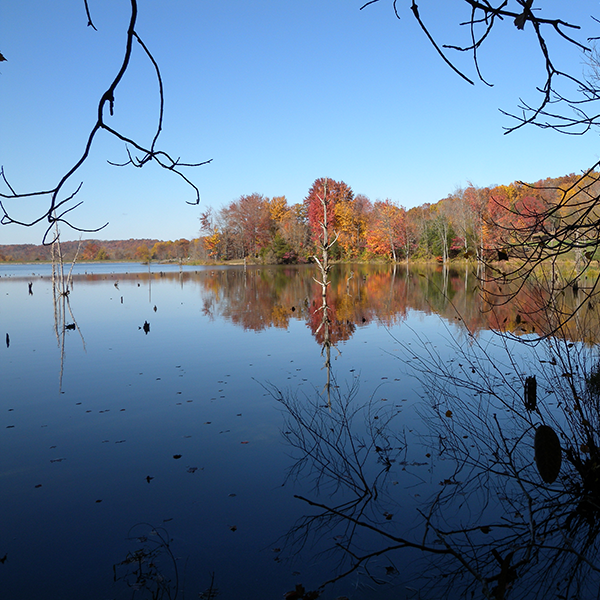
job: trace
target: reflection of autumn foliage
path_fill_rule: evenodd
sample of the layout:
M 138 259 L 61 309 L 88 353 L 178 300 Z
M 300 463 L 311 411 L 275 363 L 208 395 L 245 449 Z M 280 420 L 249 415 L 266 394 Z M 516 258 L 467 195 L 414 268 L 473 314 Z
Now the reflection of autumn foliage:
M 286 329 L 291 319 L 301 317 L 305 312 L 306 303 L 310 293 L 310 287 L 314 283 L 311 278 L 313 271 L 300 267 L 285 269 L 280 268 L 252 269 L 218 269 L 203 273 L 201 279 L 202 288 L 214 298 L 214 310 L 223 317 L 247 329 L 258 331 L 273 327 Z
M 427 314 L 438 314 L 448 322 L 463 322 L 472 333 L 485 329 L 495 329 L 522 335 L 543 333 L 552 322 L 549 317 L 566 321 L 562 331 L 566 338 L 575 341 L 593 342 L 600 330 L 599 306 L 586 300 L 583 309 L 575 314 L 575 310 L 583 300 L 586 281 L 592 281 L 595 276 L 592 272 L 579 290 L 569 289 L 551 299 L 546 291 L 548 287 L 541 274 L 522 288 L 510 303 L 502 303 L 517 282 L 486 284 L 482 294 L 481 283 L 468 268 L 443 270 L 442 266 L 394 269 L 384 265 L 336 265 L 331 271 L 328 289 L 329 335 L 332 344 L 350 339 L 359 327 L 376 323 L 392 328 L 404 322 L 411 311 Z M 200 291 L 199 305 L 203 314 L 212 318 L 224 318 L 248 330 L 261 331 L 272 327 L 286 329 L 293 320 L 304 321 L 321 346 L 323 331 L 316 333 L 322 321 L 321 289 L 313 279 L 317 272 L 315 266 L 288 266 L 261 268 L 220 268 L 191 271 L 117 274 L 75 275 L 74 280 L 83 279 L 88 283 L 105 283 L 107 279 L 118 279 L 122 287 L 127 281 L 154 286 L 175 281 L 186 286 L 197 286 Z
M 600 334 L 600 316 L 599 307 L 594 298 L 589 299 L 586 292 L 590 288 L 595 277 L 593 273 L 583 279 L 579 289 L 570 287 L 563 290 L 552 292 L 552 281 L 556 289 L 562 285 L 563 278 L 560 273 L 545 273 L 541 270 L 530 277 L 527 284 L 518 289 L 520 281 L 512 281 L 502 284 L 495 282 L 486 284 L 483 290 L 484 305 L 488 310 L 487 319 L 488 327 L 512 333 L 519 336 L 530 335 L 543 336 L 560 330 L 561 336 L 568 340 L 596 344 Z M 504 302 L 507 297 L 511 298 L 510 302 Z
M 348 320 L 340 319 L 335 306 L 328 303 L 328 313 L 330 322 L 329 327 L 329 342 L 334 345 L 341 341 L 346 341 L 351 337 L 356 329 L 356 325 L 352 321 Z M 320 290 L 315 290 L 314 298 L 309 309 L 308 321 L 308 325 L 320 346 L 325 343 L 325 329 L 322 325 L 323 319 L 323 309 L 320 303 L 321 295 Z
M 328 295 L 330 341 L 334 344 L 350 339 L 357 328 L 375 322 L 390 327 L 403 323 L 410 310 L 430 314 L 436 313 L 449 322 L 462 322 L 473 332 L 485 329 L 499 329 L 522 335 L 533 332 L 542 332 L 547 316 L 543 310 L 548 300 L 533 281 L 521 290 L 513 303 L 492 305 L 497 297 L 490 293 L 479 295 L 479 280 L 467 269 L 445 271 L 441 266 L 395 271 L 385 266 L 339 265 L 332 269 Z M 287 328 L 292 319 L 305 320 L 320 346 L 323 342 L 322 315 L 320 289 L 313 280 L 316 270 L 312 267 L 290 267 L 285 269 L 277 268 L 248 270 L 246 274 L 240 269 L 217 270 L 200 274 L 202 287 L 213 298 L 213 307 L 218 314 L 247 329 L 259 331 L 270 327 Z M 590 322 L 586 329 L 592 338 L 600 322 L 596 307 L 586 309 L 585 318 Z M 565 314 L 573 311 L 577 301 L 575 294 L 561 296 L 560 311 Z M 496 286 L 493 291 L 499 294 L 506 292 L 508 288 Z M 573 326 L 573 340 L 577 339 Z

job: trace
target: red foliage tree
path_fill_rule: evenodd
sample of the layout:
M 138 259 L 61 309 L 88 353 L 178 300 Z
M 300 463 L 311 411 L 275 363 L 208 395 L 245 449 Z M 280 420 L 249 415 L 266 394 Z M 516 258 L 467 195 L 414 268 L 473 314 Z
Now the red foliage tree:
M 342 181 L 338 182 L 329 178 L 318 178 L 312 185 L 307 196 L 304 201 L 307 208 L 307 213 L 310 231 L 313 241 L 317 242 L 322 232 L 321 224 L 323 217 L 323 206 L 321 202 L 321 198 L 326 198 L 327 209 L 329 224 L 332 230 L 336 230 L 336 204 L 344 202 L 352 202 L 354 198 L 353 190 Z

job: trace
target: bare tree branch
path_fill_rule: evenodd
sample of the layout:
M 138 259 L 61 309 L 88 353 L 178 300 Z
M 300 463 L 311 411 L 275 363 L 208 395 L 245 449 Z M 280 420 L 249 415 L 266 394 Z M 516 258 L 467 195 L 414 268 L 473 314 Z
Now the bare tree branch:
M 126 49 L 119 70 L 111 83 L 99 100 L 96 121 L 89 134 L 82 153 L 77 161 L 60 179 L 57 185 L 49 190 L 21 193 L 17 193 L 10 183 L 3 169 L 1 171 L 2 179 L 8 188 L 9 193 L 0 193 L 0 198 L 5 200 L 26 199 L 41 196 L 48 196 L 48 208 L 38 217 L 28 221 L 19 220 L 12 217 L 4 202 L 0 199 L 1 224 L 17 224 L 28 227 L 45 220 L 49 223 L 42 240 L 44 244 L 48 243 L 47 239 L 55 223 L 61 222 L 78 231 L 94 232 L 104 228 L 106 224 L 96 228 L 86 229 L 74 225 L 64 217 L 82 202 L 68 208 L 63 208 L 81 191 L 81 183 L 74 192 L 65 198 L 60 197 L 67 185 L 89 157 L 95 138 L 100 131 L 104 131 L 129 146 L 134 148 L 142 154 L 141 158 L 133 157 L 127 147 L 129 160 L 119 166 L 132 165 L 139 168 L 152 161 L 156 162 L 159 166 L 178 175 L 189 186 L 193 189 L 195 198 L 187 204 L 196 205 L 200 202 L 200 191 L 182 171 L 183 167 L 196 167 L 210 163 L 212 159 L 197 163 L 185 163 L 173 158 L 163 150 L 157 150 L 156 146 L 162 129 L 164 110 L 164 94 L 162 78 L 159 67 L 151 52 L 136 31 L 138 8 L 138 0 L 130 0 L 130 16 L 126 36 Z M 159 89 L 160 105 L 157 126 L 150 147 L 145 147 L 132 138 L 109 126 L 106 121 L 106 110 L 113 117 L 115 108 L 115 91 L 129 68 L 132 56 L 134 40 L 138 42 L 154 68 Z M 89 9 L 88 0 L 84 0 L 89 26 L 95 29 Z

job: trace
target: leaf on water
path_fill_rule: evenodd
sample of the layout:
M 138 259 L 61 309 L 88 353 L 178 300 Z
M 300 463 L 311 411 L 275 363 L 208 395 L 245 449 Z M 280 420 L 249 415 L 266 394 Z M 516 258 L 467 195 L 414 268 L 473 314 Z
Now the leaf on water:
M 241 444 L 249 444 L 249 441 L 241 441 Z
M 177 459 L 179 459 L 183 456 L 180 454 L 176 454 L 172 456 L 174 457 L 172 458 Z
M 452 414 L 453 414 L 451 410 L 447 410 L 445 414 L 446 417 L 451 418 L 452 418 Z
M 230 530 L 234 532 L 237 530 L 237 526 L 233 525 L 234 526 L 230 526 Z
M 480 529 L 484 534 L 488 534 L 491 530 L 492 529 L 488 526 L 481 526 Z
M 42 484 L 39 484 L 35 485 L 36 490 L 37 488 L 41 488 L 42 486 Z

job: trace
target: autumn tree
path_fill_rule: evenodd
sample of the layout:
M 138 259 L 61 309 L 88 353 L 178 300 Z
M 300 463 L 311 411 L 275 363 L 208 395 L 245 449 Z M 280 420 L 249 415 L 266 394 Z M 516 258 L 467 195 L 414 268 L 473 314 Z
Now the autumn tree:
M 204 247 L 209 257 L 215 260 L 218 259 L 221 253 L 222 237 L 217 224 L 217 217 L 213 209 L 210 207 L 200 215 L 200 230 L 203 235 L 202 239 Z
M 256 257 L 262 247 L 268 245 L 271 228 L 271 215 L 268 199 L 257 193 L 249 195 L 243 195 L 237 200 L 232 202 L 222 210 L 222 216 L 224 223 L 224 229 L 227 229 L 231 236 L 237 257 L 242 258 L 252 255 Z
M 304 260 L 308 255 L 308 250 L 310 243 L 310 233 L 308 221 L 307 206 L 303 203 L 296 203 L 289 208 L 279 225 L 280 234 L 296 255 L 298 257 Z
M 355 258 L 365 249 L 366 243 L 367 223 L 372 206 L 370 200 L 365 196 L 360 194 L 352 198 L 346 199 L 335 204 L 334 211 L 336 230 L 339 234 L 338 242 L 342 249 L 346 258 Z
M 82 253 L 82 259 L 86 261 L 91 261 L 95 259 L 96 255 L 100 249 L 99 244 L 93 242 L 89 242 L 85 244 Z
M 432 254 L 432 247 L 431 210 L 431 203 L 423 203 L 425 204 L 407 210 L 407 219 L 411 224 L 415 242 L 415 250 L 414 254 L 418 257 L 429 258 Z
M 453 235 L 453 230 L 450 217 L 452 213 L 452 199 L 446 199 L 440 201 L 431 208 L 430 219 L 431 229 L 434 233 L 436 242 L 435 247 L 435 251 L 441 251 L 442 260 L 444 264 L 448 262 L 449 258 L 449 253 L 451 242 Z
M 139 245 L 136 250 L 136 257 L 140 262 L 147 263 L 151 260 L 151 252 L 147 245 Z
M 180 259 L 178 260 L 183 260 L 189 257 L 190 251 L 190 241 L 184 238 L 182 238 L 175 241 L 173 245 L 174 249 L 175 258 Z
M 284 220 L 289 211 L 289 207 L 285 196 L 279 196 L 271 198 L 268 203 L 271 221 L 274 227 L 274 228 L 278 228 Z
M 337 231 L 338 225 L 337 212 L 336 208 L 338 204 L 343 203 L 352 202 L 354 195 L 352 190 L 347 184 L 342 181 L 336 181 L 327 177 L 316 179 L 312 185 L 304 202 L 306 208 L 309 226 L 313 242 L 317 244 L 322 233 L 322 223 L 324 207 L 321 199 L 325 198 L 326 206 L 329 222 L 330 229 Z
M 271 233 L 269 246 L 263 247 L 262 254 L 263 258 L 266 262 L 279 264 L 297 262 L 300 250 L 299 245 L 292 244 L 285 233 L 296 219 L 294 212 L 288 204 L 285 196 L 279 196 L 273 198 L 268 201 L 271 221 Z
M 370 252 L 377 255 L 384 255 L 388 256 L 396 263 L 399 258 L 399 253 L 404 251 L 406 243 L 405 237 L 405 210 L 395 204 L 391 200 L 387 199 L 384 201 L 378 201 L 374 203 L 369 222 L 369 230 L 367 236 L 367 247 Z

